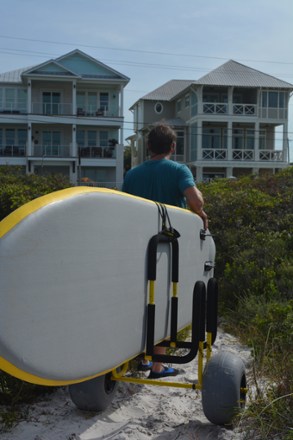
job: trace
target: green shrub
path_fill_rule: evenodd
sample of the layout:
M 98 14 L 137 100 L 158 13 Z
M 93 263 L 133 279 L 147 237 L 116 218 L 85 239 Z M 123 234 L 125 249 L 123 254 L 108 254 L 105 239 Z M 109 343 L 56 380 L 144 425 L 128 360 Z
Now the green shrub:
M 293 166 L 275 175 L 257 178 L 252 176 L 236 180 L 222 179 L 201 187 L 206 201 L 206 209 L 210 218 L 210 228 L 215 237 L 217 253 L 216 262 L 216 276 L 219 280 L 220 292 L 220 312 L 225 318 L 226 328 L 240 337 L 242 341 L 253 347 L 255 358 L 255 367 L 259 377 L 265 375 L 272 380 L 270 386 L 254 400 L 242 418 L 242 422 L 247 422 L 253 438 L 272 438 L 289 439 L 292 434 L 292 424 L 293 354 L 293 222 Z
M 0 166 L 0 220 L 19 207 L 31 200 L 54 191 L 70 187 L 71 185 L 67 178 L 62 175 L 41 176 L 33 175 L 24 175 L 21 169 L 17 167 Z

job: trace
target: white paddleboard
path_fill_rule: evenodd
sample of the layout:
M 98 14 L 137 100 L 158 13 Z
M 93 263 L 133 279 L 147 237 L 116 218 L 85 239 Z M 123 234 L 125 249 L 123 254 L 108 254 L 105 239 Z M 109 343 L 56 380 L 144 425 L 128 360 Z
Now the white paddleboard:
M 29 382 L 47 385 L 63 385 L 77 382 L 104 374 L 144 351 L 145 343 L 146 305 L 148 301 L 147 262 L 147 249 L 150 238 L 161 230 L 161 219 L 157 206 L 154 202 L 112 190 L 83 187 L 75 187 L 49 194 L 26 204 L 0 222 L 0 369 Z M 212 237 L 200 240 L 200 231 L 203 227 L 202 220 L 188 210 L 167 206 L 172 226 L 180 233 L 179 244 L 179 277 L 178 292 L 179 304 L 178 327 L 182 328 L 190 323 L 192 310 L 192 294 L 195 282 L 201 280 L 207 283 L 214 273 L 204 269 L 205 262 L 215 262 L 215 247 Z M 164 243 L 159 245 L 157 255 L 157 280 L 155 286 L 156 322 L 155 340 L 159 341 L 170 336 L 170 244 Z

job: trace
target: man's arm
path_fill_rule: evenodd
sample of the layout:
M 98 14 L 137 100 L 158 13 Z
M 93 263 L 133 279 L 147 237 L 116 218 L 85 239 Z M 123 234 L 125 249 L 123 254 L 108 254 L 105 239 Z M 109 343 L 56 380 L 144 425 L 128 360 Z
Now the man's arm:
M 184 192 L 184 197 L 185 195 L 186 199 L 188 205 L 191 210 L 192 211 L 197 214 L 202 218 L 204 225 L 204 229 L 208 229 L 208 219 L 207 214 L 203 211 L 204 202 L 202 194 L 195 186 L 187 188 Z

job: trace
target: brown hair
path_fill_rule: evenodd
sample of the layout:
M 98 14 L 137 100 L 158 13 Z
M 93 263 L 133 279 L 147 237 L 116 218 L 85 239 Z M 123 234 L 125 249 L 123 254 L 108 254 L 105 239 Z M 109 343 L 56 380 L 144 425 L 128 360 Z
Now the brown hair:
M 148 135 L 148 147 L 151 152 L 156 154 L 169 153 L 172 147 L 172 144 L 176 142 L 177 136 L 174 130 L 168 125 L 164 123 L 157 123 L 151 130 Z

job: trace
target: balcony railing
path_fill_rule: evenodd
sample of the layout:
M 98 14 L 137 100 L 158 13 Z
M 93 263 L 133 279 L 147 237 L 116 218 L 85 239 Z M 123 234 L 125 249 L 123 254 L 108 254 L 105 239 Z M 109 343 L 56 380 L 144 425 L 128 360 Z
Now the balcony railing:
M 72 115 L 73 113 L 73 108 L 72 103 L 49 103 L 33 102 L 32 105 L 32 113 L 36 114 L 47 115 Z
M 18 100 L 20 101 L 12 102 L 7 102 L 3 105 L 0 106 L 0 114 L 16 114 L 27 113 L 27 102 L 24 100 Z
M 0 156 L 5 157 L 21 157 L 25 156 L 25 146 L 17 146 L 14 145 L 10 146 L 0 146 Z
M 62 157 L 62 158 L 66 157 L 70 157 L 70 146 L 52 145 L 34 145 L 32 149 L 32 155 L 38 157 Z
M 78 117 L 118 117 L 119 115 L 119 111 L 117 107 L 118 106 L 112 106 L 100 108 L 96 107 L 98 106 L 88 105 L 90 106 L 81 107 L 77 107 L 76 113 Z
M 202 158 L 205 160 L 226 160 L 227 158 L 227 149 L 203 149 L 202 152 Z
M 224 114 L 228 114 L 228 103 L 212 103 L 206 102 L 208 103 L 203 103 L 203 112 L 206 114 L 212 114 L 217 115 Z M 238 104 L 233 104 L 233 115 L 251 116 L 255 116 L 257 113 L 257 105 L 253 104 L 240 104 L 236 103 Z
M 240 115 L 247 116 L 252 115 L 252 116 L 256 115 L 257 107 L 257 105 L 251 104 L 233 104 L 233 114 L 236 115 Z
M 250 160 L 248 161 L 254 160 L 254 150 L 241 150 L 235 149 L 233 150 L 232 151 L 232 156 L 233 160 L 239 160 L 243 161 Z
M 104 108 L 99 108 L 96 106 L 91 105 L 83 107 L 78 107 L 74 111 L 72 103 L 52 103 L 32 102 L 32 113 L 37 114 L 53 116 L 64 115 L 75 115 L 75 114 L 79 117 L 119 117 L 119 109 L 115 105 Z
M 228 104 L 226 103 L 203 103 L 203 112 L 206 114 L 227 114 L 228 110 Z
M 79 149 L 79 153 L 81 158 L 116 158 L 116 151 L 115 147 L 106 147 L 92 146 L 90 147 L 80 147 Z
M 259 153 L 259 159 L 262 161 L 273 161 L 275 162 L 284 161 L 284 155 L 282 150 L 260 150 Z
M 202 156 L 203 160 L 228 160 L 228 154 L 227 149 L 202 149 Z M 284 161 L 284 155 L 282 150 L 259 150 L 259 161 L 267 161 L 280 162 Z M 255 161 L 256 159 L 254 150 L 236 149 L 232 149 L 232 160 L 239 161 Z

